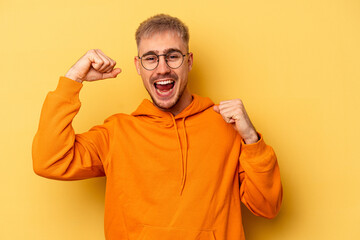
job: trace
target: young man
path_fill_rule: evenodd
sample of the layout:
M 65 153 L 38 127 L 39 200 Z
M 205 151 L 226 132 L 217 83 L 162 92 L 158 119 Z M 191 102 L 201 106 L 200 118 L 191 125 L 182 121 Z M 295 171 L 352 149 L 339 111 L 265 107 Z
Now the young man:
M 80 134 L 75 134 L 71 124 L 80 107 L 78 95 L 84 81 L 92 81 L 116 77 L 122 70 L 114 67 L 116 63 L 100 50 L 90 50 L 76 62 L 60 81 L 56 90 L 48 94 L 43 107 L 38 131 L 33 141 L 33 157 L 34 171 L 39 175 L 53 179 L 72 180 L 103 176 L 107 177 L 105 208 L 105 239 L 172 240 L 210 240 L 219 239 L 226 240 L 245 239 L 242 226 L 240 200 L 256 215 L 271 218 L 276 216 L 280 208 L 282 197 L 282 189 L 278 164 L 272 148 L 265 144 L 261 134 L 257 133 L 250 120 L 241 101 L 237 99 L 222 102 L 217 106 L 209 99 L 191 93 L 187 87 L 188 75 L 193 63 L 193 55 L 188 49 L 189 36 L 187 27 L 177 18 L 161 14 L 148 19 L 141 24 L 136 33 L 138 55 L 134 60 L 136 69 L 153 102 L 145 99 L 132 115 L 118 114 L 109 117 L 102 125 L 93 127 L 90 131 Z

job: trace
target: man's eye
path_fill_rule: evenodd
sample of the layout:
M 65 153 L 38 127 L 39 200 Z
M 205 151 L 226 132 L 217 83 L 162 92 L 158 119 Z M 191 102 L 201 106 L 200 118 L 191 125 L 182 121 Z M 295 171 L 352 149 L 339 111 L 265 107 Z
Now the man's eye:
M 152 56 L 147 56 L 143 59 L 146 61 L 150 61 L 148 62 L 155 61 L 157 60 L 157 58 L 158 57 L 154 56 L 150 55 Z
M 176 60 L 180 58 L 180 54 L 174 53 L 170 54 L 166 57 L 170 60 Z

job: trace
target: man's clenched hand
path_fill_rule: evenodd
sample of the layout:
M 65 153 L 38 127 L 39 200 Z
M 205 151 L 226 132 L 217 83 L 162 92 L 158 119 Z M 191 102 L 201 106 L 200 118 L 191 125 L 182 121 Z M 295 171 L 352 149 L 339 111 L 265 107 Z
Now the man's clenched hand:
M 256 131 L 248 116 L 244 106 L 240 99 L 232 99 L 234 100 L 223 101 L 218 105 L 214 105 L 214 111 L 220 114 L 226 122 L 230 124 L 237 130 L 240 135 L 244 140 L 246 144 L 254 143 L 258 141 L 258 136 Z
M 91 49 L 77 61 L 70 69 L 66 74 L 65 77 L 69 78 L 78 82 L 89 81 L 93 81 L 105 79 L 110 78 L 114 78 L 121 72 L 121 68 L 114 68 L 116 62 L 107 56 L 99 49 Z

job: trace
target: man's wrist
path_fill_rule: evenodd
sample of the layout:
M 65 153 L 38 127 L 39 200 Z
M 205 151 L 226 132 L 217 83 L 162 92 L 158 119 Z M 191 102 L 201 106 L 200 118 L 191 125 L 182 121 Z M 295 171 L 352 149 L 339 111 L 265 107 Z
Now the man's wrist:
M 77 79 L 72 79 L 77 82 L 82 83 L 84 81 Z
M 64 75 L 66 76 L 65 77 L 77 82 L 81 83 L 84 81 L 68 73 Z
M 259 137 L 256 131 L 248 137 L 244 138 L 243 139 L 245 143 L 246 144 L 250 144 L 258 142 L 260 138 Z

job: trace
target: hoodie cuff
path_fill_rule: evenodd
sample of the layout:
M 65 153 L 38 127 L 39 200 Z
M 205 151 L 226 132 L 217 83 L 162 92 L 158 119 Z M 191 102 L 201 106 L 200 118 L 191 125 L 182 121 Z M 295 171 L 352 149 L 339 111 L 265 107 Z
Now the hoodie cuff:
M 62 76 L 59 79 L 59 81 L 57 87 L 54 92 L 57 95 L 59 95 L 71 101 L 75 101 L 79 99 L 79 93 L 83 86 L 83 84 L 75 81 L 66 77 Z
M 245 144 L 242 140 L 242 147 L 240 157 L 240 164 L 242 164 L 245 169 L 251 169 L 256 172 L 264 172 L 272 170 L 277 160 L 276 156 L 272 148 L 264 142 L 262 135 L 258 133 L 260 138 L 258 142 L 251 144 Z
M 265 151 L 267 146 L 264 141 L 262 134 L 261 134 L 258 132 L 257 132 L 259 139 L 257 142 L 249 144 L 246 144 L 243 139 L 241 139 L 242 147 L 242 153 L 241 153 L 244 157 L 246 159 L 252 161 L 250 160 L 255 159 Z

